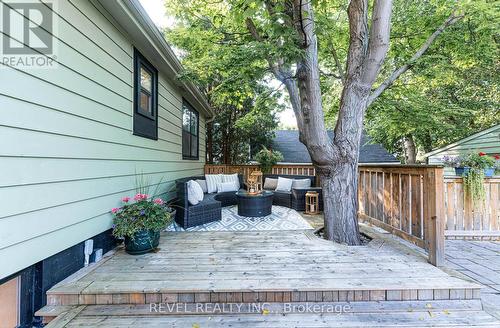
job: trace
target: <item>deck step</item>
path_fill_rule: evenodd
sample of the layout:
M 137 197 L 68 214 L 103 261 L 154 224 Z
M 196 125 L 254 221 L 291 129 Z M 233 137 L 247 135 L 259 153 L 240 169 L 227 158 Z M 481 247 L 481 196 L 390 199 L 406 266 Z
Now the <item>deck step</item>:
M 129 326 L 152 327 L 273 327 L 388 327 L 396 326 L 401 327 L 499 327 L 500 321 L 483 311 L 479 300 L 445 300 L 427 302 L 419 301 L 350 302 L 295 303 L 294 309 L 283 303 L 272 303 L 260 304 L 260 308 L 254 304 L 244 303 L 232 308 L 226 307 L 226 311 L 214 311 L 216 304 L 210 303 L 210 308 L 198 308 L 193 304 L 173 304 L 169 307 L 164 304 L 163 311 L 152 310 L 149 305 L 102 305 L 74 306 L 51 322 L 47 328 L 74 327 L 114 327 Z
M 128 292 L 123 289 L 115 292 L 105 291 L 81 294 L 70 291 L 56 293 L 52 292 L 47 294 L 47 305 L 95 305 L 118 304 L 145 304 L 162 302 L 167 303 L 194 303 L 229 302 L 233 303 L 252 302 L 325 302 L 347 301 L 351 302 L 362 301 L 397 301 L 420 300 L 428 301 L 435 300 L 441 300 L 480 299 L 480 288 L 464 288 L 460 285 L 456 288 L 410 289 L 402 289 L 388 290 L 384 289 L 368 290 L 361 289 L 323 290 L 316 291 L 312 290 L 303 291 L 299 289 L 294 291 L 288 290 L 271 289 L 258 292 L 235 290 L 224 292 L 195 291 L 186 293 L 166 290 L 162 292 L 148 291 L 136 291 Z

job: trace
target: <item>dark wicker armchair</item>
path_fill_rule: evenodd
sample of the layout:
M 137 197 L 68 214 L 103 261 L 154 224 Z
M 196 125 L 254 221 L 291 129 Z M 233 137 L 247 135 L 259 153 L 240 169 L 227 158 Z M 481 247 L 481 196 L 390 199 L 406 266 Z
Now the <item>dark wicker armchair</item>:
M 190 180 L 205 180 L 205 176 L 194 176 L 176 180 L 177 197 L 176 206 L 176 214 L 175 221 L 184 228 L 187 228 L 221 220 L 222 216 L 222 207 L 233 205 L 237 204 L 237 199 L 235 191 L 231 192 L 204 194 L 204 199 L 196 205 L 189 204 L 187 194 L 187 182 Z M 243 180 L 243 176 L 239 175 L 240 186 L 244 187 Z

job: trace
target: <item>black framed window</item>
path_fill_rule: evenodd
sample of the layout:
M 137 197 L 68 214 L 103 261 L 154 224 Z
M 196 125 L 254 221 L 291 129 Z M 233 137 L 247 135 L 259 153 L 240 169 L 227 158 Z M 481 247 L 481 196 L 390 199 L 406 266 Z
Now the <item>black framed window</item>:
M 199 160 L 199 115 L 197 111 L 188 103 L 184 99 L 183 104 L 182 129 L 182 149 L 183 159 Z
M 154 66 L 136 49 L 134 47 L 134 133 L 136 135 L 156 140 L 158 139 L 158 72 Z

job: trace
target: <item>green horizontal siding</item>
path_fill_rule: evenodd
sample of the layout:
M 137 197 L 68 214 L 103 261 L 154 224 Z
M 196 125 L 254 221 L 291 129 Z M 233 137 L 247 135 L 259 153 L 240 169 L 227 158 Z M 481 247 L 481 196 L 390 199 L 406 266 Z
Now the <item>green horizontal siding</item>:
M 15 69 L 2 66 L 0 76 L 0 105 L 2 116 L 0 123 L 0 161 L 3 173 L 0 179 L 0 253 L 2 260 L 0 279 L 111 227 L 110 208 L 118 206 L 120 197 L 134 194 L 137 173 L 142 172 L 152 185 L 162 180 L 160 191 L 165 198 L 173 198 L 173 182 L 179 177 L 202 174 L 205 154 L 205 119 L 200 115 L 200 159 L 196 161 L 183 160 L 181 139 L 182 93 L 161 71 L 159 78 L 159 141 L 133 136 L 133 71 L 133 45 L 106 12 L 89 1 L 64 0 L 58 2 L 54 9 L 57 28 L 54 34 L 57 52 L 58 69 Z

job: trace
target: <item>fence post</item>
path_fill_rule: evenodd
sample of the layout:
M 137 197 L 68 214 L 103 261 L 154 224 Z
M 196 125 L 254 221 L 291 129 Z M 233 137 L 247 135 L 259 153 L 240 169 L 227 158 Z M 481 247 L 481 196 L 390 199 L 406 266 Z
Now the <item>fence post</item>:
M 444 233 L 444 222 L 445 218 L 444 205 L 444 185 L 443 168 L 435 167 L 425 169 L 425 187 L 424 192 L 426 193 L 425 220 L 426 225 L 425 236 L 429 257 L 429 262 L 436 266 L 443 266 L 445 261 L 444 244 L 445 240 Z

